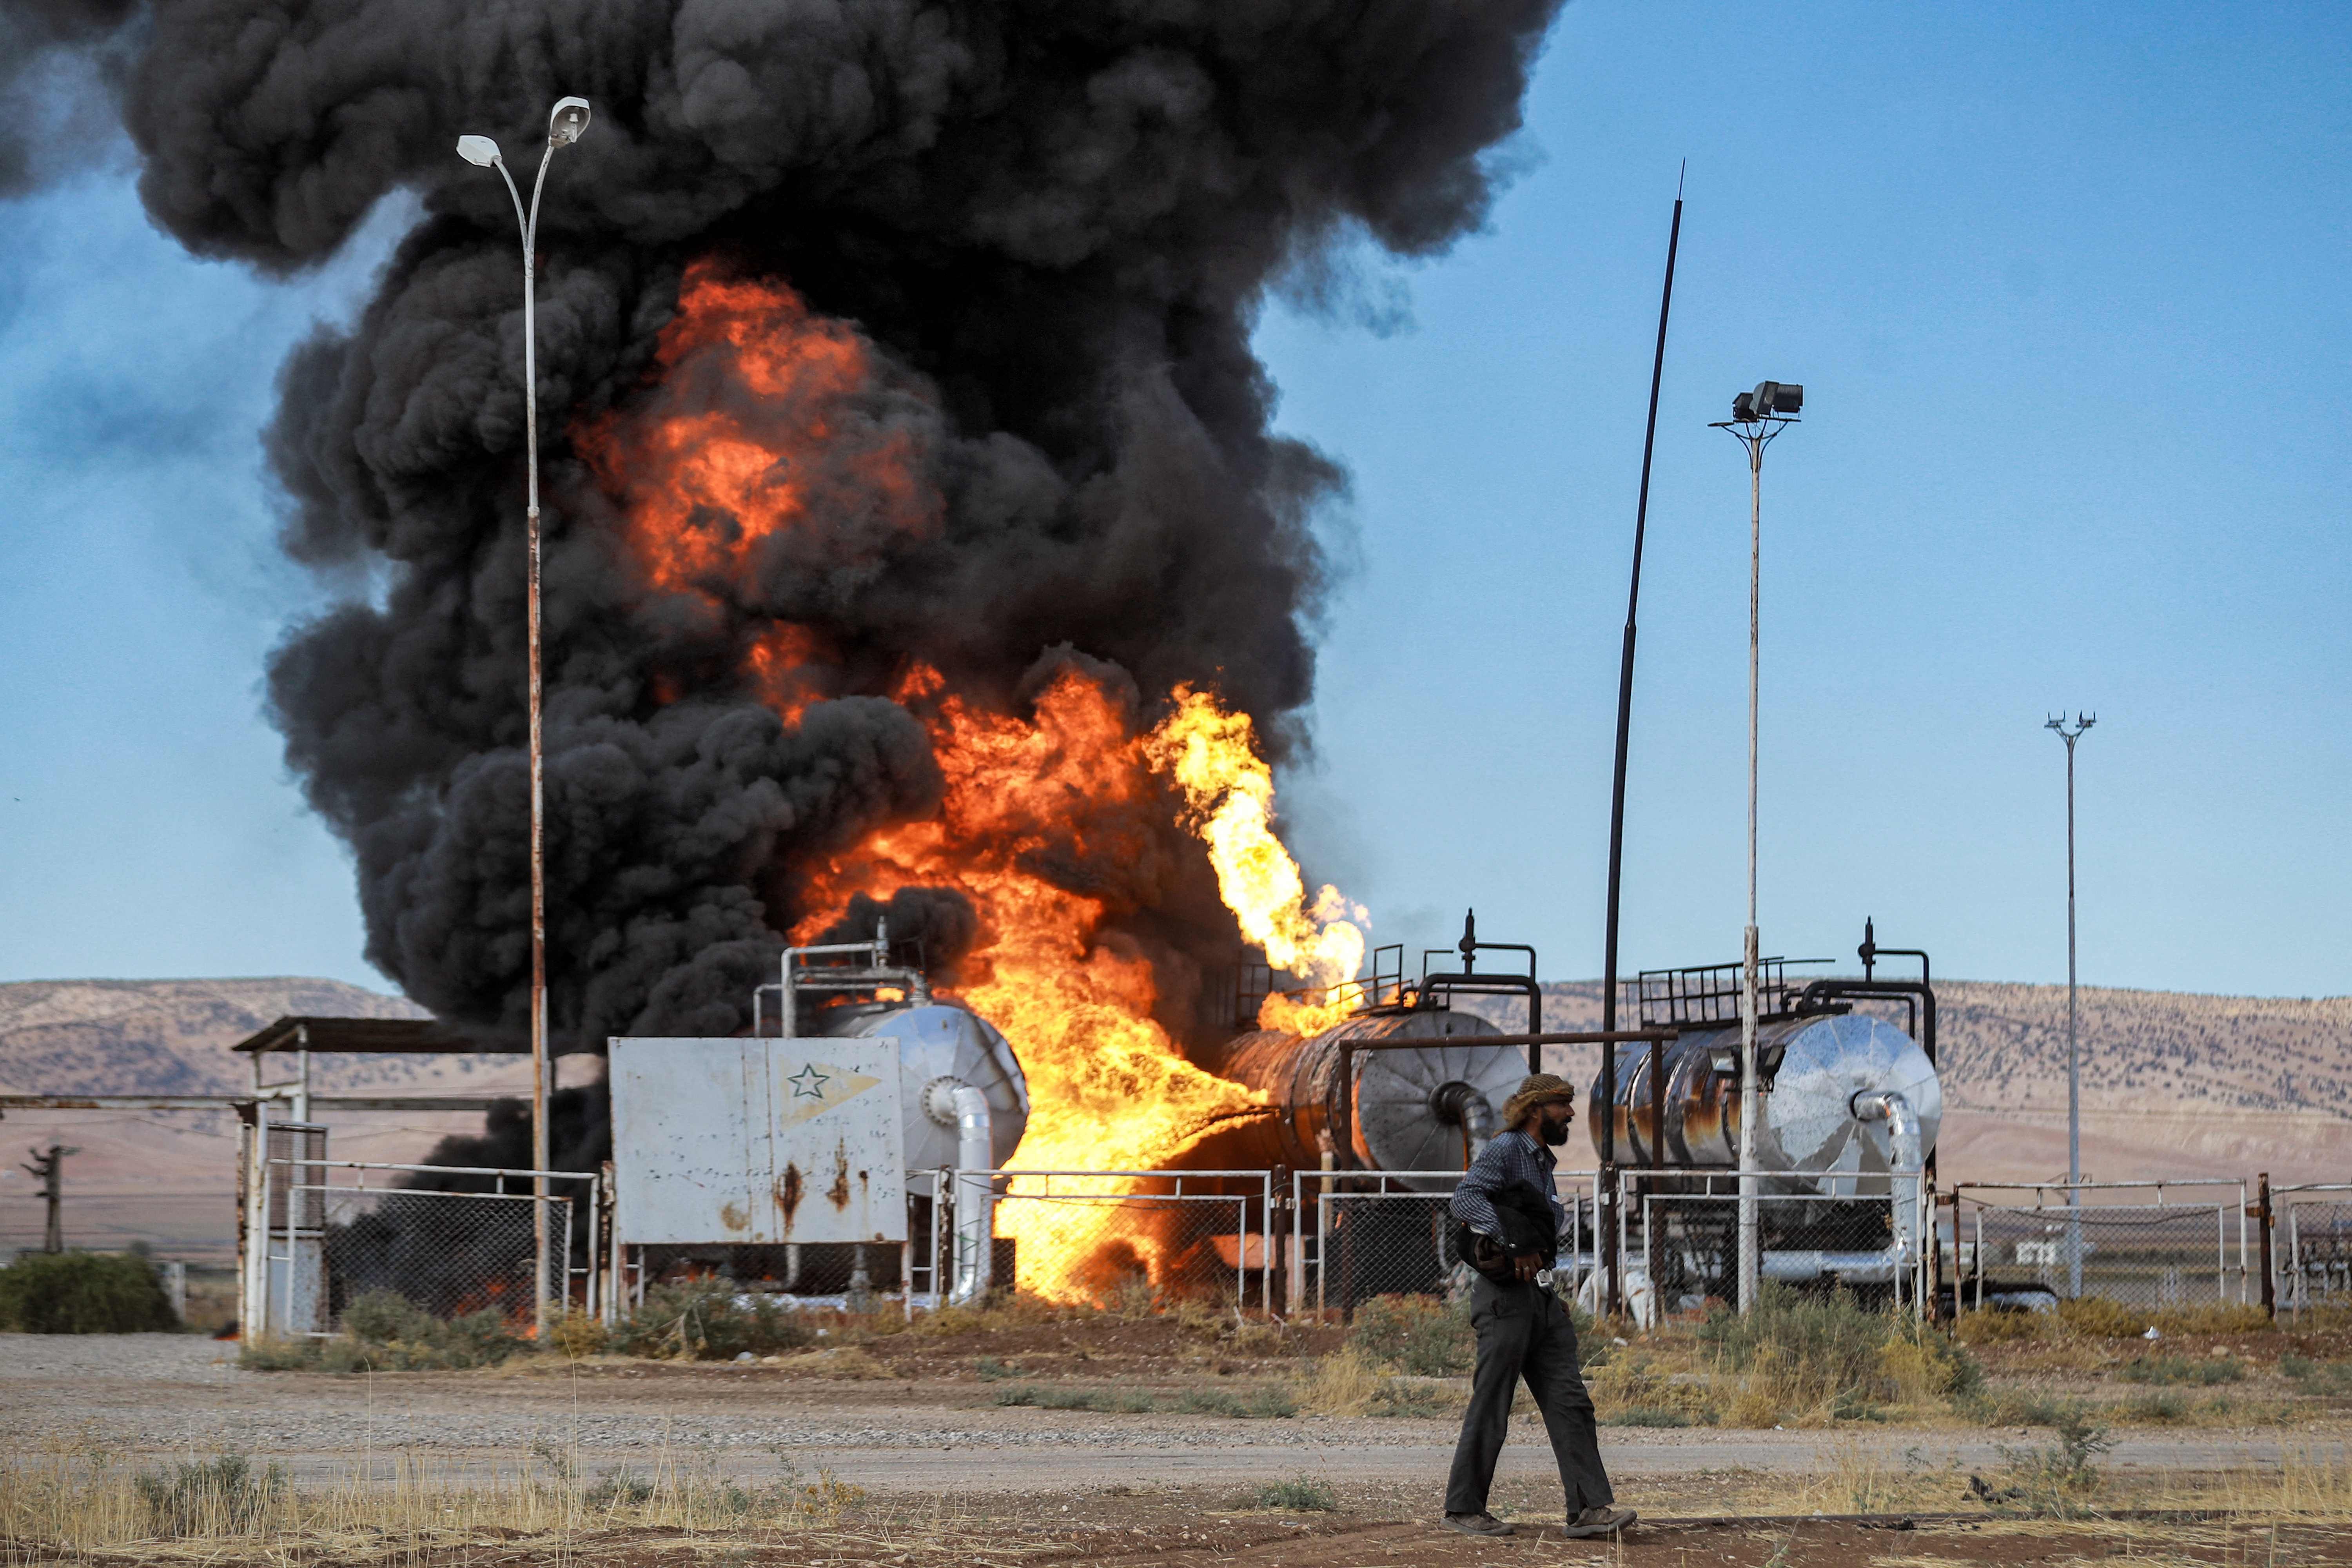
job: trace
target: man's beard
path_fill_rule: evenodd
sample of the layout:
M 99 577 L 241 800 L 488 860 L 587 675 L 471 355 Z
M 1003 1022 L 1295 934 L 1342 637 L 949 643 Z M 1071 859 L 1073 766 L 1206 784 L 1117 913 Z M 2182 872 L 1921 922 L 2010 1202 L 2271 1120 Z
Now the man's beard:
M 1570 1136 L 1570 1125 L 1566 1121 L 1555 1122 L 1546 1118 L 1540 1131 L 1542 1142 L 1549 1146 L 1558 1147 L 1565 1143 Z

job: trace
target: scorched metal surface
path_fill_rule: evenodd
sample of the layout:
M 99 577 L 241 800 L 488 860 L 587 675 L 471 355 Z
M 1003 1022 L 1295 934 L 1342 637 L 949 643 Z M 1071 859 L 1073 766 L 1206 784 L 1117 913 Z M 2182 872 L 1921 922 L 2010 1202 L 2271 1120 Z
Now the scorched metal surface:
M 900 1242 L 907 1237 L 898 1043 L 894 1039 L 614 1038 L 609 1044 L 617 1227 L 630 1245 Z

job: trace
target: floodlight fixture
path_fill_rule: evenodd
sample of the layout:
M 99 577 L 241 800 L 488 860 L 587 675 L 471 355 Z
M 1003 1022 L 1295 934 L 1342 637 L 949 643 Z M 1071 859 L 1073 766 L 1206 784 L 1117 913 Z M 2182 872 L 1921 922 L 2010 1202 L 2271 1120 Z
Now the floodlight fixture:
M 488 167 L 497 164 L 500 158 L 500 152 L 495 141 L 488 137 L 477 134 L 460 136 L 457 144 L 457 152 L 468 162 L 478 166 Z
M 591 107 L 584 98 L 567 96 L 558 100 L 551 111 L 548 135 L 551 145 L 564 146 L 577 141 L 591 121 Z
M 1765 381 L 1751 391 L 1737 394 L 1733 401 L 1733 422 L 1752 423 L 1762 419 L 1794 417 L 1801 412 L 1803 405 L 1804 390 L 1801 384 Z

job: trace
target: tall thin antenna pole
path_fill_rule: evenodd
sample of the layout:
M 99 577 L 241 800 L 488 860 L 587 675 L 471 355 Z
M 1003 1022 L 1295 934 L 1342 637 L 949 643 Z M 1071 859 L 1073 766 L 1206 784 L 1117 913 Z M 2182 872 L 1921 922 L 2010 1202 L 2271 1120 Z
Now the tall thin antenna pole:
M 2083 1250 L 2079 1194 L 2081 1184 L 2079 1051 L 2077 1027 L 2077 986 L 2074 763 L 2076 742 L 2095 722 L 2095 716 L 2078 712 L 2074 729 L 2069 732 L 2062 717 L 2050 719 L 2044 726 L 2059 735 L 2066 746 L 2067 900 L 2069 983 L 2067 1027 L 2069 1160 L 2067 1196 L 2069 1212 L 2067 1250 L 2068 1298 L 2081 1295 Z
M 1622 644 L 1607 875 L 1601 1025 L 1604 1034 L 1616 1031 L 1623 822 L 1639 591 L 1658 409 L 1683 205 L 1683 177 L 1678 174 L 1662 295 L 1640 482 L 1626 618 Z M 1614 1177 L 1615 1152 L 1616 1046 L 1604 1043 L 1601 1085 L 1601 1166 L 1600 1194 L 1604 1212 L 1596 1215 L 1603 1259 L 1605 1310 L 1614 1312 L 1620 1296 L 1614 1211 L 1617 1201 Z

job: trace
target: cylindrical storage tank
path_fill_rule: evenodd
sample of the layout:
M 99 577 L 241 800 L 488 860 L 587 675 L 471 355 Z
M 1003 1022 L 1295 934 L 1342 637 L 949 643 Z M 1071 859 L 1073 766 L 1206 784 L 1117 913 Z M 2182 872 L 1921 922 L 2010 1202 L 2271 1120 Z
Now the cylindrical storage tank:
M 1894 1092 L 1901 1095 L 1919 1120 L 1922 1153 L 1934 1148 L 1942 1111 L 1939 1078 L 1922 1047 L 1899 1027 L 1874 1016 L 1840 1014 L 1777 1020 L 1758 1028 L 1758 1059 L 1780 1064 L 1760 1095 L 1756 1159 L 1764 1171 L 1882 1174 L 1891 1167 L 1887 1124 L 1856 1119 L 1852 1105 L 1859 1094 Z M 1647 1046 L 1620 1047 L 1617 1067 L 1616 1158 L 1629 1167 L 1737 1168 L 1739 1133 L 1738 1079 L 1715 1068 L 1717 1052 L 1739 1050 L 1740 1029 L 1736 1026 L 1684 1034 L 1664 1047 L 1663 1158 Z M 1781 1184 L 1782 1189 L 1846 1197 L 1859 1189 L 1857 1180 L 1835 1176 Z M 1587 1102 L 1589 1130 L 1597 1153 L 1601 1146 L 1602 1103 L 1597 1076 Z
M 1197 1065 L 1267 1094 L 1275 1113 L 1238 1124 L 1223 1147 L 1245 1157 L 1245 1164 L 1316 1170 L 1339 1112 L 1339 1066 L 1341 1044 L 1407 1037 L 1448 1037 L 1462 1044 L 1349 1053 L 1350 1113 L 1347 1150 L 1339 1165 L 1390 1171 L 1457 1172 L 1465 1168 L 1470 1142 L 1497 1127 L 1500 1110 L 1527 1073 L 1522 1049 L 1477 1042 L 1501 1031 L 1476 1016 L 1441 1010 L 1364 1014 L 1305 1039 L 1281 1031 L 1259 1031 L 1237 1037 L 1213 1050 L 1194 1052 Z M 1410 1184 L 1433 1191 L 1449 1190 L 1451 1180 L 1432 1178 Z
M 1008 1164 L 1024 1132 L 1029 1106 L 1024 1077 L 1010 1044 L 995 1028 L 970 1010 L 946 1002 L 865 1004 L 834 1007 L 818 1016 L 825 1037 L 894 1038 L 899 1043 L 905 1163 L 910 1173 L 959 1164 L 959 1123 L 954 1094 L 961 1086 L 979 1089 L 988 1100 L 993 1166 Z

